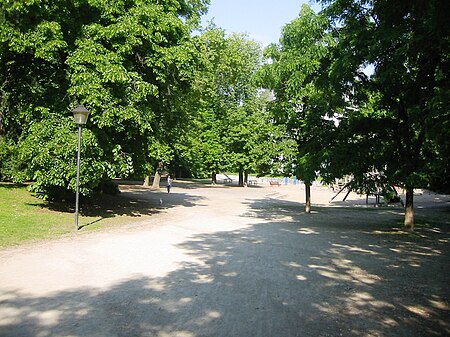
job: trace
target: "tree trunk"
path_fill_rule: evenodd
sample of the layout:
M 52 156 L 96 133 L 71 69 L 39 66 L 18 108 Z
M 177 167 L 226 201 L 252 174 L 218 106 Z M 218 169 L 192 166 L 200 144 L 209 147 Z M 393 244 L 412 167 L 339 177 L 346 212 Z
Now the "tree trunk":
M 248 186 L 248 173 L 246 170 L 244 173 L 244 186 L 248 187 L 246 186 Z
M 407 230 L 412 231 L 414 230 L 414 214 L 413 199 L 413 195 L 414 189 L 411 187 L 407 187 L 406 190 L 405 214 L 404 222 L 404 226 L 405 226 Z
M 216 172 L 213 172 L 211 176 L 213 186 L 214 185 L 218 184 L 217 183 L 217 176 Z
M 151 178 L 148 174 L 146 177 L 145 175 L 144 182 L 143 186 L 147 186 L 146 187 L 150 186 L 150 180 Z
M 239 186 L 242 187 L 244 186 L 243 171 L 239 171 Z
M 160 183 L 161 175 L 158 169 L 157 169 L 155 173 L 154 179 L 153 181 L 152 188 L 160 188 Z
M 311 213 L 311 185 L 309 182 L 305 182 L 305 195 L 306 199 L 305 204 L 305 213 Z

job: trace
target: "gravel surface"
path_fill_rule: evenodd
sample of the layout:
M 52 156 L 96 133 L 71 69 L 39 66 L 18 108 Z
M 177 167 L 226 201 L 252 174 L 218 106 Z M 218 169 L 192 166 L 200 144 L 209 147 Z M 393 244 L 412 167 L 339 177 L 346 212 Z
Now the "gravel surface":
M 415 198 L 417 229 L 413 234 L 402 231 L 403 209 L 398 205 L 375 207 L 372 198 L 366 206 L 364 198 L 351 193 L 345 203 L 339 195 L 331 204 L 332 191 L 322 187 L 313 187 L 313 213 L 303 213 L 304 191 L 301 186 L 270 187 L 267 183 L 247 188 L 220 185 L 214 186 L 175 181 L 170 194 L 131 184 L 121 186 L 124 196 L 148 201 L 158 213 L 143 222 L 100 233 L 77 233 L 64 239 L 0 250 L 0 336 L 151 336 L 210 337 L 233 336 L 251 337 L 328 336 L 450 336 L 450 224 L 449 197 L 419 191 Z

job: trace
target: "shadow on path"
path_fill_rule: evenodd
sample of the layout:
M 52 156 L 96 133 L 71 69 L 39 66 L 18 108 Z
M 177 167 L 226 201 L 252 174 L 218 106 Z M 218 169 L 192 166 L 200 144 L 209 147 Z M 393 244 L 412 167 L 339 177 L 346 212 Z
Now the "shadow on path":
M 193 235 L 189 240 L 177 245 L 178 249 L 196 258 L 197 263 L 189 262 L 181 263 L 178 269 L 159 279 L 136 275 L 105 290 L 85 288 L 55 293 L 47 297 L 36 297 L 13 290 L 0 296 L 0 336 L 218 336 L 412 336 L 444 336 L 450 334 L 449 315 L 449 287 L 450 237 L 448 225 L 429 227 L 417 236 L 402 234 L 392 228 L 401 215 L 388 213 L 381 209 L 361 210 L 361 214 L 374 221 L 362 222 L 360 214 L 343 209 L 318 208 L 316 214 L 302 214 L 297 203 L 265 199 L 248 201 L 252 210 L 242 215 L 258 222 L 242 230 Z

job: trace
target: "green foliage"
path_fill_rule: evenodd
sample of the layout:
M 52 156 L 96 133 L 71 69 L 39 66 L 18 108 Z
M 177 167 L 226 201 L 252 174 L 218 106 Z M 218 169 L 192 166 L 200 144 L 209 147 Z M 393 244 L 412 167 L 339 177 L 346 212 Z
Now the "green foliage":
M 216 172 L 227 170 L 241 172 L 255 172 L 271 164 L 262 161 L 272 161 L 259 150 L 270 143 L 270 120 L 266 118 L 265 107 L 268 97 L 260 97 L 254 77 L 261 64 L 261 50 L 257 43 L 240 34 L 233 34 L 226 36 L 223 30 L 214 27 L 210 27 L 197 38 L 196 43 L 202 57 L 202 67 L 195 78 L 191 97 L 193 105 L 197 107 L 197 114 L 190 124 L 189 137 L 183 137 L 183 143 L 188 145 L 177 146 L 176 150 L 178 159 L 183 161 L 193 175 L 199 177 L 206 177 Z
M 259 74 L 261 83 L 274 91 L 275 99 L 271 105 L 271 110 L 275 119 L 278 123 L 286 126 L 290 140 L 296 143 L 297 150 L 291 172 L 306 182 L 314 181 L 323 168 L 327 152 L 332 143 L 332 135 L 335 129 L 334 114 L 330 107 L 334 95 L 326 90 L 327 76 L 325 65 L 330 62 L 331 52 L 334 42 L 327 30 L 329 26 L 325 17 L 315 14 L 308 5 L 303 5 L 299 17 L 284 27 L 282 36 L 279 45 L 272 45 L 265 49 L 265 55 L 273 61 L 266 64 Z
M 15 145 L 12 140 L 4 137 L 0 137 L 0 180 L 4 181 L 7 180 L 14 180 L 14 177 L 10 174 L 14 171 L 18 175 L 21 171 L 19 170 L 15 170 L 14 167 L 16 164 L 15 156 L 14 155 Z
M 53 118 L 49 118 L 32 124 L 27 135 L 16 145 L 1 146 L 10 152 L 4 157 L 8 158 L 2 168 L 2 179 L 16 182 L 35 181 L 29 189 L 44 199 L 65 199 L 72 195 L 76 188 L 76 163 L 78 138 L 72 121 L 68 118 L 61 120 L 57 120 Z M 120 146 L 116 146 L 112 151 L 112 158 L 106 157 L 104 152 L 99 145 L 98 140 L 92 131 L 84 129 L 82 135 L 80 173 L 80 194 L 87 196 L 91 195 L 95 190 L 104 186 L 103 182 L 114 177 L 132 173 L 132 163 L 130 157 L 120 151 Z
M 339 147 L 344 148 L 354 156 L 351 165 L 347 165 L 347 172 L 362 176 L 364 172 L 374 171 L 386 176 L 391 182 L 406 187 L 425 187 L 431 184 L 437 187 L 441 183 L 446 184 L 445 174 L 448 170 L 448 160 L 442 155 L 448 152 L 448 141 L 443 141 L 442 135 L 448 136 L 448 108 L 443 107 L 446 101 L 444 92 L 449 92 L 450 25 L 444 15 L 450 8 L 447 2 L 437 0 L 416 2 L 404 1 L 391 2 L 387 1 L 322 1 L 329 4 L 325 11 L 334 24 L 333 31 L 338 44 L 335 50 L 335 59 L 329 68 L 334 90 L 347 97 L 348 107 L 341 119 Z M 371 76 L 364 74 L 363 69 L 370 64 L 375 70 Z
M 190 113 L 185 104 L 185 97 L 189 92 L 194 73 L 198 67 L 198 53 L 188 34 L 199 23 L 199 15 L 206 10 L 208 0 L 168 0 L 159 2 L 98 0 L 92 1 L 3 1 L 1 6 L 0 45 L 0 86 L 3 92 L 0 98 L 1 178 L 21 181 L 31 179 L 36 181 L 32 189 L 47 198 L 56 195 L 50 189 L 73 190 L 76 146 L 76 132 L 66 117 L 69 109 L 81 102 L 92 111 L 83 137 L 83 151 L 81 192 L 88 196 L 103 185 L 104 180 L 148 171 L 148 165 L 167 159 L 159 156 L 170 146 L 174 134 L 179 133 Z M 165 147 L 155 151 L 155 144 Z
M 22 176 L 13 177 L 13 181 L 18 182 L 33 180 L 35 184 L 31 185 L 31 190 L 46 199 L 53 199 L 65 196 L 64 190 L 76 190 L 76 178 L 77 134 L 74 130 L 73 122 L 67 118 L 61 121 L 49 119 L 34 123 L 30 128 L 27 136 L 22 139 L 16 149 L 17 155 L 17 166 L 26 167 Z M 84 130 L 82 141 L 82 160 L 80 166 L 80 194 L 89 195 L 92 191 L 107 175 L 108 164 L 102 158 L 104 154 L 98 144 L 97 140 L 92 132 Z M 14 169 L 13 173 L 18 172 Z

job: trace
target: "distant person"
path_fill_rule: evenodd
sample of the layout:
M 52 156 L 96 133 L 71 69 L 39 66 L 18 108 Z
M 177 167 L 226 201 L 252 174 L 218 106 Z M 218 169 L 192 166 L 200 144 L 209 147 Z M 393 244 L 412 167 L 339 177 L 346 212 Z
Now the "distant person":
M 167 178 L 167 193 L 170 193 L 170 191 L 172 184 L 173 180 L 170 175 Z

